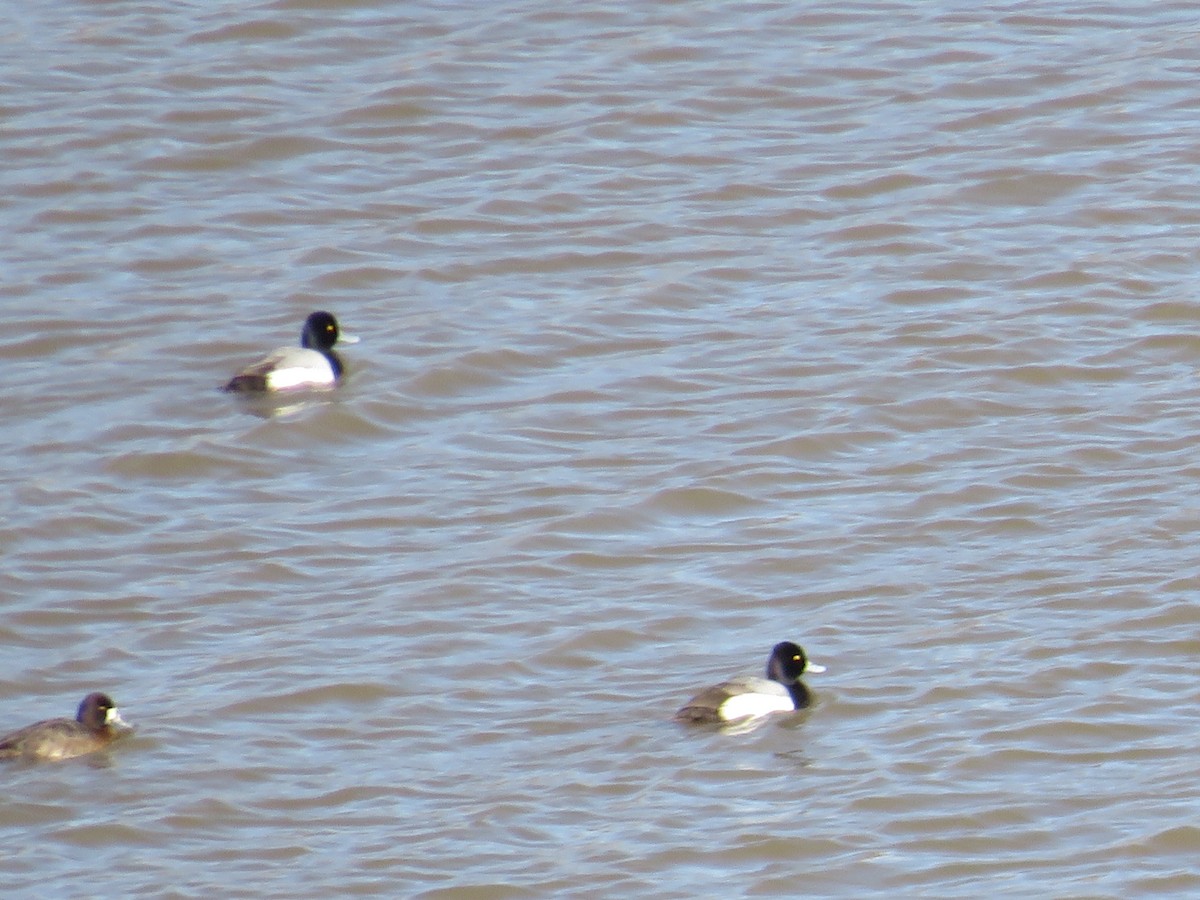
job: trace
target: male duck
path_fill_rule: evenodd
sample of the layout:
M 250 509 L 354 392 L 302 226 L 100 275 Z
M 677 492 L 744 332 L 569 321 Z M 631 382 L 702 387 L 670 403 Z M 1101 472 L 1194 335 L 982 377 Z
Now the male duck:
M 773 712 L 790 711 L 806 707 L 810 701 L 808 690 L 799 678 L 806 672 L 819 673 L 825 671 L 825 667 L 809 662 L 801 647 L 791 642 L 781 642 L 774 647 L 767 665 L 767 679 L 749 676 L 731 679 L 706 689 L 693 698 L 678 711 L 675 718 L 681 721 L 697 723 L 716 723 L 755 719 Z
M 224 391 L 254 393 L 309 388 L 331 388 L 339 382 L 344 372 L 344 367 L 339 357 L 332 349 L 335 343 L 356 343 L 357 338 L 341 334 L 335 317 L 328 312 L 318 311 L 307 316 L 301 335 L 301 346 L 281 348 L 239 372 L 224 387 Z

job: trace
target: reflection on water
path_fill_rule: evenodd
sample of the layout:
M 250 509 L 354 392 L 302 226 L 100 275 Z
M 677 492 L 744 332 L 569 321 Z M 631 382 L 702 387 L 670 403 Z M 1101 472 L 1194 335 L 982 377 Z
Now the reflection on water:
M 724 734 L 734 736 L 743 734 L 747 734 L 756 730 L 768 721 L 769 717 L 758 717 L 754 718 L 735 720 L 719 725 L 718 730 Z
M 239 410 L 262 419 L 285 419 L 333 402 L 333 389 L 311 390 L 268 393 L 263 392 L 247 393 L 233 393 L 229 395 Z

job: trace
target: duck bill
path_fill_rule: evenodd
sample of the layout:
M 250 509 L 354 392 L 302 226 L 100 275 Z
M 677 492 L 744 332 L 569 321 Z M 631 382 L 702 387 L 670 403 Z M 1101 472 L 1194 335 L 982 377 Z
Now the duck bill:
M 341 344 L 355 344 L 361 341 L 359 336 L 351 334 L 339 333 L 338 338 L 336 343 Z
M 807 662 L 805 669 L 805 673 L 823 673 L 826 671 L 826 667 L 822 665 L 810 662 Z

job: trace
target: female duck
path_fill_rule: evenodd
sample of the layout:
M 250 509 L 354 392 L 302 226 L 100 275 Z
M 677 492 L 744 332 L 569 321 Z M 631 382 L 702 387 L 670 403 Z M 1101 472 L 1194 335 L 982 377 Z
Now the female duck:
M 343 364 L 332 348 L 340 339 L 342 343 L 355 343 L 357 339 L 340 333 L 338 323 L 332 314 L 321 310 L 308 315 L 302 331 L 301 346 L 280 348 L 261 360 L 243 369 L 225 385 L 224 390 L 232 392 L 267 392 L 307 388 L 329 388 L 337 384 L 344 372 Z
M 751 720 L 773 712 L 790 711 L 806 707 L 810 700 L 808 690 L 799 678 L 806 672 L 819 673 L 825 671 L 824 667 L 808 661 L 801 647 L 791 642 L 781 642 L 774 647 L 767 665 L 767 678 L 741 677 L 726 681 L 702 691 L 677 712 L 676 720 L 699 723 L 718 723 L 739 720 Z
M 132 730 L 121 717 L 112 699 L 104 693 L 94 692 L 85 697 L 78 708 L 76 719 L 57 718 L 43 721 L 27 726 L 0 739 L 0 759 L 61 760 L 91 753 L 106 747 L 122 734 Z

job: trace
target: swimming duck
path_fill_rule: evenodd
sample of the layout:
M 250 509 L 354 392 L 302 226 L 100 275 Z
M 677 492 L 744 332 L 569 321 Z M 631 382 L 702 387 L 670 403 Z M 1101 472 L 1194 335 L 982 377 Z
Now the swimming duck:
M 318 311 L 308 315 L 302 330 L 301 346 L 280 348 L 259 361 L 243 369 L 225 385 L 224 390 L 231 392 L 266 392 L 308 388 L 330 388 L 342 378 L 344 368 L 340 358 L 332 349 L 335 343 L 356 343 L 357 338 L 341 334 L 335 317 L 328 312 Z
M 120 715 L 112 699 L 104 693 L 95 692 L 86 696 L 80 704 L 75 720 L 60 718 L 41 721 L 18 730 L 0 739 L 0 759 L 61 760 L 83 755 L 105 748 L 122 734 L 132 730 Z
M 694 697 L 677 712 L 676 719 L 687 722 L 702 723 L 715 723 L 755 719 L 773 712 L 792 711 L 806 707 L 810 701 L 808 690 L 799 678 L 806 672 L 819 673 L 825 671 L 825 667 L 809 662 L 801 647 L 791 642 L 781 642 L 774 647 L 767 665 L 766 679 L 751 676 L 735 678 L 710 687 Z

